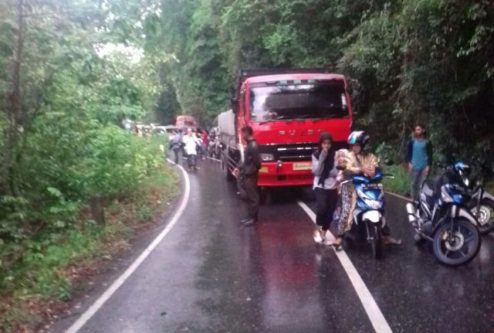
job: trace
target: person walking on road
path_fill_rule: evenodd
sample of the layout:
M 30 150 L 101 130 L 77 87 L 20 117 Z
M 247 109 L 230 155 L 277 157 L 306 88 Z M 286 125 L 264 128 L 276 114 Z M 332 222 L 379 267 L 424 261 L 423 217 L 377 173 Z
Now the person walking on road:
M 425 128 L 419 124 L 415 126 L 412 139 L 408 142 L 406 160 L 411 182 L 410 193 L 411 198 L 416 201 L 420 192 L 421 186 L 428 176 L 432 162 L 433 151 L 431 142 L 425 138 Z
M 258 215 L 260 199 L 257 184 L 258 176 L 258 172 L 261 166 L 258 146 L 253 136 L 253 129 L 249 126 L 244 126 L 241 130 L 242 139 L 246 142 L 246 147 L 244 155 L 244 160 L 239 163 L 236 169 L 233 170 L 233 174 L 237 179 L 241 196 L 247 203 L 247 216 L 241 220 L 241 223 L 246 226 L 252 225 L 258 221 Z
M 174 132 L 173 136 L 170 139 L 169 147 L 174 153 L 174 160 L 175 164 L 178 164 L 179 160 L 179 153 L 182 148 L 183 142 L 182 143 L 182 138 L 179 132 Z
M 199 137 L 198 139 L 192 128 L 189 128 L 188 131 L 187 135 L 183 137 L 183 140 L 184 148 L 187 158 L 187 165 L 190 172 L 192 169 L 197 170 L 197 161 L 198 147 L 201 143 Z
M 335 152 L 332 146 L 333 141 L 331 136 L 328 132 L 323 132 L 320 137 L 318 150 L 312 156 L 312 172 L 314 176 L 313 185 L 313 189 L 315 193 L 316 203 L 316 229 L 313 235 L 315 243 L 322 243 L 328 245 L 337 245 L 341 244 L 341 240 L 337 240 L 333 242 L 329 229 L 332 222 L 334 214 L 338 201 L 338 183 L 337 178 L 338 172 L 335 161 Z

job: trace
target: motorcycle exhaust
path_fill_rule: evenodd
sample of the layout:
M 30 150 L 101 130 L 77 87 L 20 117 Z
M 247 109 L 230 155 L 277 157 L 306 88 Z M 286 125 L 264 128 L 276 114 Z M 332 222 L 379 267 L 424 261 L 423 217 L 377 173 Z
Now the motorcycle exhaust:
M 416 212 L 416 210 L 413 204 L 411 203 L 407 203 L 406 206 L 407 213 L 408 215 L 408 219 L 411 224 L 415 225 L 417 221 Z

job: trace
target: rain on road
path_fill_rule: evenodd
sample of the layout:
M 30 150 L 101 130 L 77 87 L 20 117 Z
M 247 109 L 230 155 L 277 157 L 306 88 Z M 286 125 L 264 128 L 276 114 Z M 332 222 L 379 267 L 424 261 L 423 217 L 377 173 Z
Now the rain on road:
M 375 332 L 372 315 L 367 315 L 363 305 L 369 300 L 361 299 L 332 248 L 316 245 L 311 238 L 313 222 L 297 203 L 298 199 L 312 205 L 310 190 L 288 190 L 276 192 L 271 203 L 261 206 L 260 223 L 250 228 L 242 227 L 238 222 L 243 212 L 233 184 L 227 183 L 219 165 L 213 161 L 204 161 L 196 174 L 190 174 L 191 194 L 185 211 L 171 231 L 142 264 L 79 331 L 91 333 L 164 332 Z M 414 244 L 411 229 L 407 223 L 402 200 L 389 196 L 387 200 L 387 218 L 393 233 L 405 241 L 401 247 L 387 249 L 383 260 L 375 261 L 371 258 L 369 249 L 363 244 L 345 243 L 345 251 L 377 304 L 387 324 L 393 332 L 492 332 L 494 328 L 494 237 L 485 237 L 478 257 L 469 265 L 458 268 L 449 268 L 438 264 L 426 247 L 419 247 Z M 68 318 L 56 324 L 52 332 L 64 332 L 78 318 Z M 82 311 L 91 304 L 83 304 Z

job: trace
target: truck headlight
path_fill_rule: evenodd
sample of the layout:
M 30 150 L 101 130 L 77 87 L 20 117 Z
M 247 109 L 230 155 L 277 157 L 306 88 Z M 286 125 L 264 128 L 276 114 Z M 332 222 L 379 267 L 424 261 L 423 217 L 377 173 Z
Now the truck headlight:
M 274 156 L 273 154 L 265 153 L 261 153 L 260 156 L 261 160 L 265 162 L 268 161 L 274 161 Z

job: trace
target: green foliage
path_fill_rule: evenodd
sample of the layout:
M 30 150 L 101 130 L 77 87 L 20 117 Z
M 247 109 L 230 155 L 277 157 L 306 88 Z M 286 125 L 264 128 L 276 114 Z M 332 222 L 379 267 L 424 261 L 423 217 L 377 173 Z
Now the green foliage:
M 386 178 L 383 180 L 383 184 L 386 191 L 396 193 L 402 195 L 404 195 L 410 192 L 410 178 L 408 173 L 403 166 L 399 165 L 395 165 L 391 166 L 385 166 L 384 169 L 385 173 L 393 176 L 393 178 Z
M 489 0 L 468 1 L 456 0 L 367 1 L 361 0 L 272 0 L 117 0 L 100 2 L 92 0 L 7 0 L 0 3 L 0 270 L 6 274 L 0 281 L 0 286 L 12 286 L 33 264 L 39 273 L 40 292 L 66 297 L 69 288 L 44 266 L 70 261 L 70 256 L 55 245 L 73 243 L 77 252 L 86 253 L 77 246 L 92 248 L 88 242 L 94 234 L 82 232 L 78 214 L 93 195 L 106 202 L 132 198 L 155 177 L 162 174 L 160 142 L 133 137 L 118 128 L 123 117 L 172 123 L 177 113 L 193 114 L 204 124 L 211 122 L 218 113 L 228 108 L 229 93 L 235 73 L 242 68 L 277 67 L 325 67 L 345 74 L 351 87 L 353 108 L 359 113 L 354 120 L 354 128 L 367 129 L 382 160 L 400 162 L 414 122 L 424 122 L 435 148 L 435 154 L 470 160 L 492 167 L 494 143 L 492 127 L 494 119 L 494 8 Z M 407 192 L 408 175 L 399 167 L 389 167 L 396 179 L 385 183 L 388 189 L 401 193 Z M 146 220 L 151 214 L 148 205 L 141 203 L 135 212 L 139 220 Z M 172 187 L 174 182 L 164 176 L 163 186 Z
M 150 146 L 148 141 L 134 137 L 130 134 L 123 132 L 120 128 L 111 126 L 95 130 L 89 135 L 93 137 L 90 144 L 90 149 L 93 155 L 82 164 L 82 169 L 85 170 L 84 179 L 87 193 L 99 194 L 112 197 L 123 195 L 127 193 L 131 193 L 133 189 L 137 188 L 144 179 L 158 170 L 162 162 L 162 152 L 154 146 Z
M 1 296 L 28 299 L 33 296 L 68 299 L 71 288 L 68 277 L 60 270 L 78 259 L 87 259 L 97 255 L 105 245 L 105 237 L 114 233 L 116 238 L 125 238 L 129 228 L 123 223 L 102 227 L 86 221 L 89 217 L 88 202 L 93 197 L 99 198 L 104 205 L 119 200 L 137 207 L 129 210 L 135 215 L 124 223 L 149 219 L 156 207 L 146 202 L 147 191 L 171 192 L 175 190 L 175 177 L 163 165 L 163 153 L 158 146 L 167 144 L 161 139 L 138 138 L 118 127 L 123 117 L 152 120 L 159 95 L 174 96 L 174 92 L 165 92 L 159 68 L 166 59 L 159 59 L 160 51 L 145 57 L 139 47 L 143 36 L 136 26 L 131 27 L 125 22 L 150 17 L 154 6 L 141 6 L 140 2 L 114 1 L 102 6 L 91 0 L 54 1 L 9 0 L 0 4 L 0 139 L 0 284 Z M 13 308 L 11 317 L 28 323 L 21 310 Z M 134 47 L 122 51 L 115 41 L 123 41 Z M 0 331 L 5 324 L 12 325 L 7 316 L 0 319 Z M 169 103 L 174 109 L 177 104 Z
M 355 127 L 368 129 L 376 143 L 387 142 L 395 151 L 395 158 L 403 153 L 403 148 L 414 122 L 424 122 L 438 154 L 451 155 L 451 158 L 480 159 L 486 164 L 493 164 L 494 139 L 489 125 L 494 122 L 494 84 L 493 80 L 494 56 L 494 8 L 489 0 L 469 2 L 458 0 L 374 1 L 319 0 L 301 1 L 204 0 L 195 2 L 163 0 L 160 23 L 154 18 L 152 41 L 159 41 L 155 46 L 174 53 L 179 61 L 169 64 L 166 72 L 178 96 L 178 101 L 184 112 L 206 114 L 208 120 L 228 107 L 227 93 L 233 82 L 233 76 L 239 68 L 280 67 L 307 67 L 322 66 L 345 73 L 353 92 L 353 106 L 358 115 L 355 120 Z

